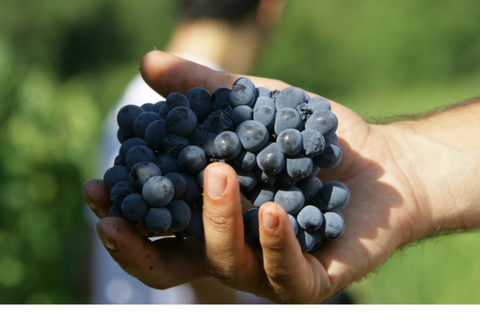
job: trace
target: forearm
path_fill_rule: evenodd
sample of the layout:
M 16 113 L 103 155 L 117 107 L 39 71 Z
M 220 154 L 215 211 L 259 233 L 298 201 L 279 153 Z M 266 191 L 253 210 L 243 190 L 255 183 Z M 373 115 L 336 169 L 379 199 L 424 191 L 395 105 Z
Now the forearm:
M 418 224 L 412 227 L 414 231 L 412 240 L 433 234 L 480 228 L 480 170 L 480 98 L 470 100 L 470 101 L 426 114 L 420 119 L 393 122 L 386 126 L 390 132 L 395 132 L 396 142 L 402 146 L 396 152 L 404 154 L 397 154 L 398 163 L 408 175 L 415 188 L 415 195 L 418 205 Z

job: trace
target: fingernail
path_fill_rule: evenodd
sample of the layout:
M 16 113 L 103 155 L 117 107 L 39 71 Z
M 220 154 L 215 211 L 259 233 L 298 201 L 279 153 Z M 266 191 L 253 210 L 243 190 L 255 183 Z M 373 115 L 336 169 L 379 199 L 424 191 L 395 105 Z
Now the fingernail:
M 84 200 L 90 208 L 94 211 L 96 210 L 96 207 L 94 203 L 91 199 L 90 196 L 86 190 L 84 185 L 83 189 L 82 187 L 82 192 Z
M 117 246 L 116 242 L 111 238 L 104 233 L 100 231 L 97 232 L 97 233 L 100 239 L 106 248 L 110 250 L 116 250 Z
M 206 189 L 209 194 L 211 198 L 220 198 L 225 192 L 226 187 L 227 183 L 227 177 L 215 171 L 211 170 L 209 171 L 208 172 L 208 176 L 205 182 L 204 188 L 206 188 Z
M 269 212 L 264 212 L 262 216 L 262 223 L 264 228 L 269 231 L 273 231 L 277 229 L 279 224 L 279 220 L 278 216 L 273 214 Z

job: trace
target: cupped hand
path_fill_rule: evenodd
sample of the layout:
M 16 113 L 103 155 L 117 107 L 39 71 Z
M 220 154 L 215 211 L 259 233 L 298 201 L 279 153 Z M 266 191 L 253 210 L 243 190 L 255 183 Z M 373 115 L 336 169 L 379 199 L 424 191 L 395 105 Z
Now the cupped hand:
M 343 151 L 343 160 L 336 168 L 320 171 L 319 178 L 324 182 L 335 180 L 340 181 L 347 185 L 351 194 L 349 205 L 343 210 L 346 226 L 345 234 L 337 240 L 325 243 L 316 252 L 302 253 L 285 210 L 279 205 L 272 202 L 262 205 L 259 211 L 260 239 L 261 250 L 248 244 L 244 237 L 241 196 L 235 171 L 224 163 L 212 163 L 207 167 L 204 177 L 204 201 L 203 214 L 205 233 L 205 241 L 187 240 L 181 241 L 174 238 L 151 241 L 143 237 L 126 221 L 120 218 L 107 217 L 109 203 L 108 194 L 101 180 L 88 180 L 83 187 L 84 197 L 100 219 L 97 225 L 97 232 L 111 255 L 126 271 L 146 284 L 155 288 L 164 289 L 211 275 L 230 287 L 255 294 L 282 303 L 315 303 L 323 300 L 344 287 L 368 274 L 385 261 L 395 249 L 419 237 L 414 231 L 415 224 L 420 223 L 415 214 L 419 209 L 415 197 L 412 179 L 397 157 L 398 151 L 402 144 L 396 134 L 387 127 L 368 124 L 353 111 L 331 100 L 333 111 L 339 119 L 337 134 Z M 172 92 L 185 92 L 194 87 L 203 87 L 211 91 L 221 86 L 230 87 L 240 75 L 231 74 L 215 71 L 160 51 L 152 51 L 145 56 L 141 64 L 141 75 L 151 87 L 165 97 Z M 258 86 L 281 90 L 290 85 L 280 81 L 256 77 L 249 77 Z

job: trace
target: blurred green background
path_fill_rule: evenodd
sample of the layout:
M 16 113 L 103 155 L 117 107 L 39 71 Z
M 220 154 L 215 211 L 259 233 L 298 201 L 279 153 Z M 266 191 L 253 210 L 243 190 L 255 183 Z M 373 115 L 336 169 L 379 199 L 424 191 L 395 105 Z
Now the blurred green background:
M 97 175 L 98 142 L 103 119 L 137 71 L 139 60 L 149 49 L 164 47 L 176 21 L 174 0 L 155 1 L 97 0 L 69 1 L 1 0 L 0 8 L 0 303 L 88 303 L 88 246 L 94 232 L 83 211 L 82 182 Z M 442 1 L 426 0 L 349 1 L 334 0 L 290 0 L 278 27 L 251 74 L 275 78 L 331 98 L 352 108 L 367 119 L 417 112 L 457 102 L 478 95 L 480 91 L 480 6 L 477 0 Z M 426 240 L 398 251 L 381 267 L 366 278 L 350 286 L 348 290 L 357 303 L 473 303 L 480 304 L 480 271 L 479 231 Z

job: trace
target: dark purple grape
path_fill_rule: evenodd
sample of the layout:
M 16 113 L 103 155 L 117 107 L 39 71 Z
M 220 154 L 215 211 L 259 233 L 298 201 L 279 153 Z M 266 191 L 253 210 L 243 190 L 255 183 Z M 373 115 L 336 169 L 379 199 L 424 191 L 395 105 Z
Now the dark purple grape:
M 274 201 L 282 206 L 288 214 L 296 216 L 301 209 L 303 208 L 305 201 L 303 194 L 299 188 L 295 187 L 283 189 L 277 191 L 274 198 Z
M 129 173 L 129 178 L 132 185 L 136 190 L 141 190 L 146 181 L 150 178 L 154 176 L 158 176 L 162 174 L 161 170 L 155 163 L 151 162 L 142 161 L 135 164 L 132 168 Z
M 175 190 L 173 185 L 171 181 L 167 178 L 163 176 L 154 176 L 147 180 L 143 186 L 142 190 L 142 194 L 145 200 L 151 207 L 160 208 L 166 206 L 173 198 Z
M 154 236 L 158 236 L 164 234 L 170 227 L 172 222 L 172 218 L 171 214 L 168 209 L 163 207 L 161 208 L 152 208 L 148 210 L 145 216 L 144 220 L 144 224 L 146 228 L 150 233 L 150 234 Z
M 153 150 L 146 146 L 142 145 L 136 145 L 132 147 L 131 147 L 126 154 L 125 159 L 125 161 L 127 169 L 131 170 L 134 165 L 139 162 L 151 162 L 155 163 L 156 161 L 156 156 Z
M 160 151 L 164 151 L 164 142 L 167 135 L 168 134 L 166 124 L 166 120 L 162 119 L 158 119 L 150 123 L 145 130 L 145 141 L 147 146 L 154 150 Z
M 178 164 L 181 170 L 186 173 L 191 175 L 195 175 L 204 170 L 207 165 L 207 157 L 204 150 L 200 147 L 196 146 L 187 146 L 180 151 L 177 157 Z
M 307 231 L 315 231 L 319 229 L 322 225 L 324 220 L 322 212 L 316 207 L 312 205 L 307 205 L 301 209 L 296 218 L 299 226 L 303 229 Z
M 180 136 L 184 137 L 188 137 L 192 132 L 195 128 L 198 122 L 195 114 L 190 108 L 186 107 L 179 106 L 174 108 L 167 114 L 166 121 L 167 132 Z
M 190 223 L 192 217 L 192 213 L 190 208 L 188 204 L 181 200 L 174 200 L 165 206 L 171 214 L 172 219 L 170 227 L 170 231 L 175 232 L 180 232 L 187 228 Z
M 261 150 L 268 142 L 269 138 L 269 133 L 266 127 L 262 124 L 257 121 L 252 120 L 248 120 L 241 123 L 235 130 L 235 132 L 238 136 L 242 144 L 243 148 L 249 151 L 254 152 Z
M 118 111 L 117 116 L 117 123 L 123 134 L 125 138 L 134 137 L 133 124 L 136 117 L 141 113 L 146 111 L 137 105 L 130 104 L 124 106 Z
M 137 222 L 143 220 L 149 208 L 147 204 L 143 198 L 141 194 L 134 193 L 125 197 L 121 204 L 121 210 L 123 214 L 126 219 L 132 222 Z
M 103 182 L 104 180 L 105 185 L 109 191 L 112 189 L 115 184 L 121 181 L 129 181 L 129 173 L 128 169 L 124 166 L 113 166 L 106 170 L 103 177 Z
M 302 135 L 298 129 L 288 128 L 283 130 L 277 135 L 276 140 L 278 146 L 282 152 L 287 156 L 292 156 L 296 155 L 302 151 L 303 147 L 303 139 Z
M 195 113 L 199 122 L 202 122 L 210 114 L 212 105 L 212 99 L 209 91 L 204 88 L 197 87 L 188 91 L 185 95 L 189 102 L 191 110 Z
M 215 138 L 213 143 L 214 153 L 215 157 L 226 160 L 231 160 L 235 158 L 239 155 L 242 150 L 242 146 L 239 138 L 235 132 L 231 131 L 223 131 L 218 134 Z
M 146 111 L 139 114 L 138 115 L 135 119 L 133 123 L 133 131 L 135 136 L 140 138 L 145 139 L 145 133 L 148 126 L 154 121 L 159 119 L 159 114 L 151 111 Z

